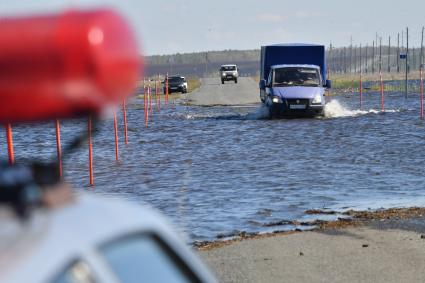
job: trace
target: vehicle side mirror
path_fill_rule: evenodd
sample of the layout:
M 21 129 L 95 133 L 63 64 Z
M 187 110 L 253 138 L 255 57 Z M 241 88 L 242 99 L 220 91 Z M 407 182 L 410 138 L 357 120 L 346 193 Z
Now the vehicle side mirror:
M 266 80 L 262 79 L 261 81 L 260 79 L 259 86 L 260 90 L 265 90 L 266 88 Z
M 325 87 L 329 89 L 333 88 L 332 87 L 332 81 L 330 80 L 326 80 L 326 82 Z

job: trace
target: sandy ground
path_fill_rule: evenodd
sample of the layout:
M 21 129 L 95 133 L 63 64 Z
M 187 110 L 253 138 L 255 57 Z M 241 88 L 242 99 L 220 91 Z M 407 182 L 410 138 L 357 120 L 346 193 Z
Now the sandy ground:
M 189 104 L 206 106 L 217 105 L 239 105 L 256 103 L 260 103 L 258 84 L 252 79 L 245 77 L 239 77 L 237 85 L 233 81 L 225 82 L 225 84 L 221 84 L 220 78 L 205 78 L 201 79 L 201 85 L 199 89 L 187 95 L 187 101 Z
M 395 221 L 387 223 L 376 222 L 366 226 L 324 231 L 307 232 L 241 241 L 210 250 L 200 252 L 205 261 L 216 275 L 221 282 L 425 282 L 425 250 L 424 219 L 420 219 L 420 225 L 407 221 Z

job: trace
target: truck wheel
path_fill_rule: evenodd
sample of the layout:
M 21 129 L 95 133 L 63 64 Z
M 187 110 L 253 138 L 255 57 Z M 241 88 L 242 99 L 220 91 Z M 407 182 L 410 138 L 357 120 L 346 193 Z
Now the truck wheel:
M 221 83 L 224 84 L 224 80 L 222 78 Z
M 235 82 L 236 85 L 238 81 L 236 77 Z

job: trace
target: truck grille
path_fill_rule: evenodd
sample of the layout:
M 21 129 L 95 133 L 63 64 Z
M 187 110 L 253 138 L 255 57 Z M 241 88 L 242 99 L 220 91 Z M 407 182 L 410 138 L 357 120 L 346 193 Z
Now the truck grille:
M 304 105 L 308 106 L 309 104 L 309 99 L 286 99 L 287 103 L 287 105 Z

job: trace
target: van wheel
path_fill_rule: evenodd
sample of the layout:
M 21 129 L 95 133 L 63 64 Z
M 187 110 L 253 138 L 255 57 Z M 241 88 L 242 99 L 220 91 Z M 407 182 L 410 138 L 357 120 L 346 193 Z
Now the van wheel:
M 221 80 L 221 83 L 224 84 L 224 80 Z
M 235 84 L 237 84 L 238 80 L 236 78 L 235 80 Z

